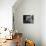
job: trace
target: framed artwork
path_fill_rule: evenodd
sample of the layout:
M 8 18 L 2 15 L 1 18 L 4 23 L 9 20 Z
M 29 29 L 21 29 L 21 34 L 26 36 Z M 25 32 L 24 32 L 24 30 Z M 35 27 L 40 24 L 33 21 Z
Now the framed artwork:
M 23 23 L 32 23 L 33 25 L 34 21 L 34 15 L 23 15 Z

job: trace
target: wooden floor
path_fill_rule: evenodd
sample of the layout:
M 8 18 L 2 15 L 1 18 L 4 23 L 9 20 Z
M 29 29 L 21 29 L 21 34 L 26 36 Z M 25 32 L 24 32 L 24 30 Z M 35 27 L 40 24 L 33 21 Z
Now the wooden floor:
M 0 46 L 16 46 L 15 43 L 15 39 L 11 40 L 6 40 L 6 42 L 2 43 Z

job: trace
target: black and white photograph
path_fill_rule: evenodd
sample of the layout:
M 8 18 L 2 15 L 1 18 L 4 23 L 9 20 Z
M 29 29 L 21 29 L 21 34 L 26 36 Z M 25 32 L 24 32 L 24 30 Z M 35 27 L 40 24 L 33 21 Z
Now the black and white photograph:
M 32 15 L 23 15 L 23 23 L 32 23 L 33 25 L 34 21 L 34 16 Z

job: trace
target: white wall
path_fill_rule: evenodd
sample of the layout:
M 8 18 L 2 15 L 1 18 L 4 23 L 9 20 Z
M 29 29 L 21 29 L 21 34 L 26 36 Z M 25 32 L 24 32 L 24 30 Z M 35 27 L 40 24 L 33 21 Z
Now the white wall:
M 15 18 L 14 17 L 15 21 L 15 28 L 19 31 L 17 32 L 22 32 L 23 33 L 25 38 L 28 37 L 26 38 L 31 39 L 35 41 L 36 45 L 37 46 L 41 46 L 41 0 L 22 0 L 22 3 L 21 1 L 21 0 L 20 0 L 19 4 L 16 3 L 13 7 L 14 16 Z M 23 24 L 23 15 L 32 15 L 33 13 L 34 17 L 34 24 Z
M 42 42 L 42 46 L 46 46 L 46 0 L 42 0 L 41 5 L 42 3 L 41 8 L 42 6 L 41 11 L 41 16 L 42 14 L 41 19 L 41 34 Z
M 13 4 L 17 1 L 15 0 L 0 0 L 0 27 L 6 27 L 10 29 L 12 28 L 12 8 Z

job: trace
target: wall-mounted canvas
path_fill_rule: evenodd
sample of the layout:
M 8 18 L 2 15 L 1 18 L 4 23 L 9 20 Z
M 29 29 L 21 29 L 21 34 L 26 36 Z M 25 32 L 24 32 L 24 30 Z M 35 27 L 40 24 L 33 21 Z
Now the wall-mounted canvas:
M 34 15 L 23 15 L 23 23 L 32 23 L 33 25 L 34 21 Z

